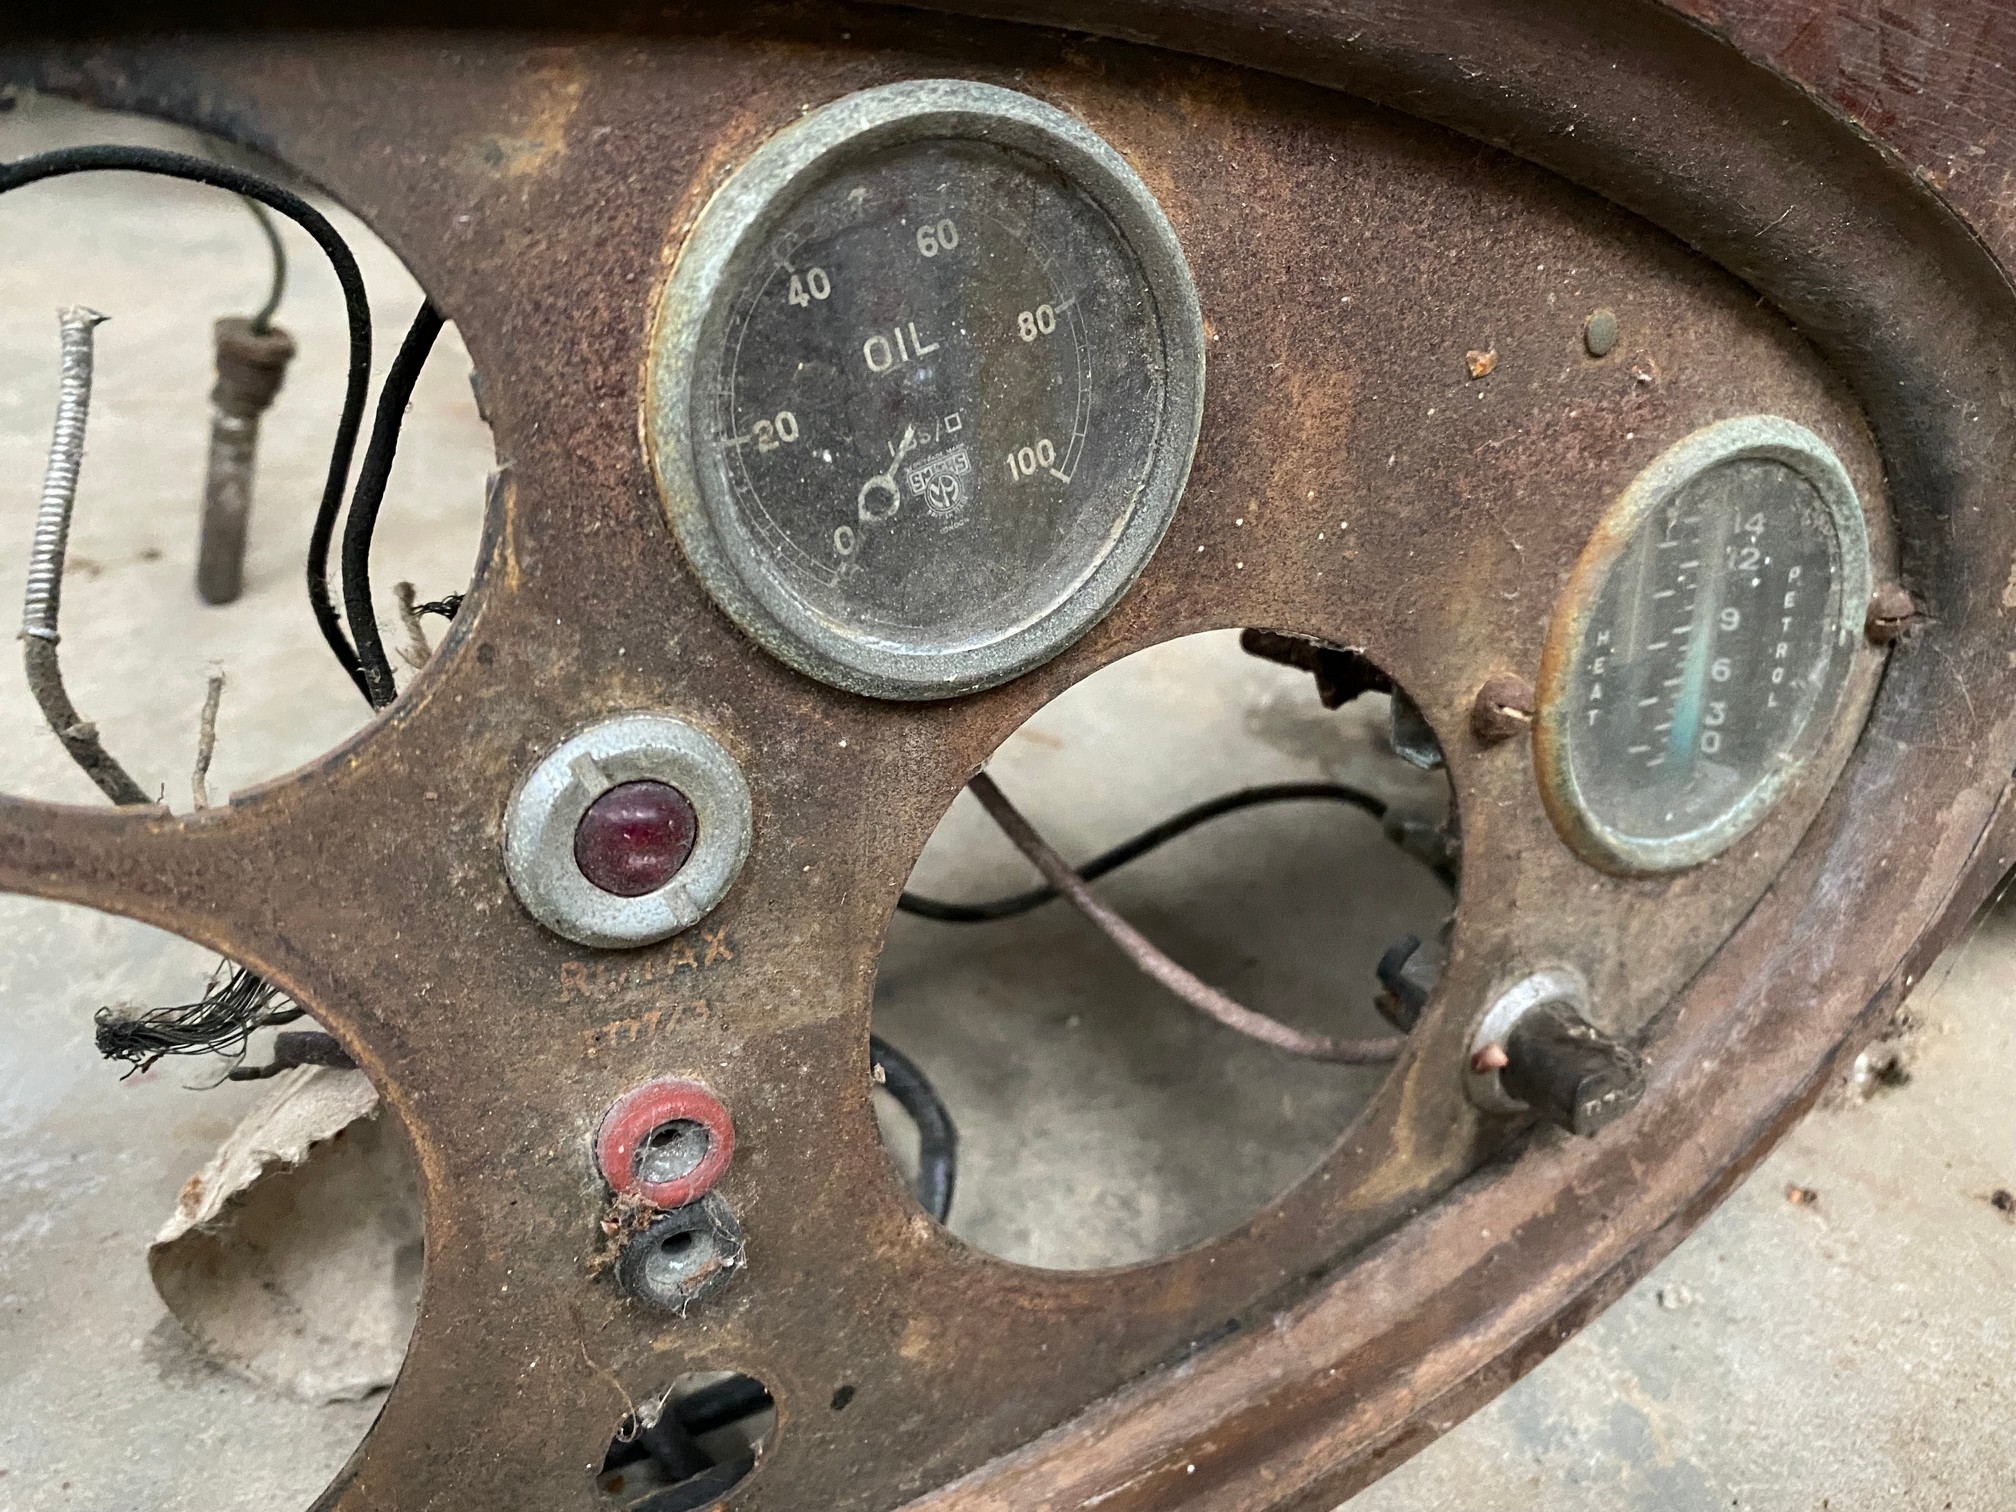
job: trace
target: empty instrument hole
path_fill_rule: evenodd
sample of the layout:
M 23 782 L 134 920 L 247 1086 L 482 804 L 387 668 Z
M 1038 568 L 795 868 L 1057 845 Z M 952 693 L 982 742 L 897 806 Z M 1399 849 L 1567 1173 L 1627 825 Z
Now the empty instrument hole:
M 596 1482 L 610 1503 L 626 1512 L 694 1512 L 717 1501 L 753 1470 L 777 1424 L 776 1406 L 767 1388 L 753 1376 L 734 1372 L 695 1372 L 678 1378 L 662 1396 L 624 1417 L 608 1448 Z M 698 1241 L 706 1236 L 688 1234 L 676 1236 Z
M 132 1029 L 204 996 L 218 968 L 216 953 L 162 931 L 73 905 L 10 896 L 0 900 L 0 1214 L 0 1470 L 0 1508 L 202 1508 L 206 1512 L 288 1512 L 311 1505 L 363 1440 L 404 1360 L 421 1292 L 425 1248 L 415 1163 L 401 1126 L 359 1070 L 312 1063 L 259 1080 L 223 1080 L 228 1070 L 261 1071 L 283 1061 L 284 1036 L 314 1032 L 312 1019 L 255 1029 L 229 1056 L 169 1054 L 144 1069 L 103 1056 L 93 1041 L 124 1022 Z
M 350 349 L 346 309 L 334 274 L 306 231 L 276 218 L 287 273 L 271 326 L 295 347 L 278 391 L 256 422 L 241 422 L 217 407 L 217 319 L 256 316 L 272 291 L 275 265 L 260 224 L 236 194 L 140 173 L 83 173 L 0 201 L 0 261 L 8 270 L 0 336 L 8 377 L 0 396 L 0 457 L 16 487 L 0 530 L 0 571 L 16 614 L 31 555 L 33 482 L 44 473 L 58 388 L 58 308 L 83 304 L 111 317 L 98 331 L 86 442 L 61 586 L 61 672 L 75 706 L 140 788 L 183 812 L 198 803 L 191 774 L 206 727 L 215 733 L 204 787 L 210 804 L 306 763 L 355 733 L 372 712 L 316 629 L 303 585 L 310 537 L 345 389 Z M 470 359 L 452 325 L 442 333 L 407 406 L 370 561 L 376 618 L 396 680 L 403 686 L 447 635 L 453 604 L 471 585 L 495 447 L 471 389 Z M 174 127 L 32 95 L 0 121 L 0 160 L 94 142 L 148 145 L 245 164 L 239 149 Z M 8 794 L 102 805 L 108 800 L 66 756 L 22 674 L 19 652 L 0 676 L 0 741 L 9 753 Z M 308 195 L 354 250 L 368 290 L 373 337 L 372 401 L 424 296 L 407 267 L 368 227 L 267 161 L 252 170 Z M 226 677 L 213 722 L 205 723 L 211 677 Z M 410 625 L 397 597 L 402 580 L 416 596 Z M 331 560 L 332 593 L 341 603 L 340 563 Z
M 875 987 L 874 1032 L 929 1079 L 956 1129 L 957 1168 L 948 1226 L 972 1244 L 1021 1263 L 1067 1269 L 1120 1265 L 1171 1253 L 1223 1232 L 1312 1172 L 1384 1081 L 1388 1067 L 1308 1060 L 1236 1033 L 1155 983 L 1067 900 L 1030 901 L 1042 880 L 970 791 L 959 795 L 921 855 L 887 935 Z M 1045 840 L 1077 867 L 1214 800 L 1237 800 L 1097 877 L 1090 890 L 1181 966 L 1243 1005 L 1307 1035 L 1359 1039 L 1397 1033 L 1375 1008 L 1380 960 L 1405 937 L 1435 943 L 1452 911 L 1453 840 L 1447 779 L 1395 754 L 1392 700 L 1376 691 L 1326 709 L 1310 672 L 1242 651 L 1240 631 L 1227 629 L 1151 647 L 1103 669 L 1037 712 L 991 756 L 986 771 Z M 893 1078 L 874 1093 L 886 1141 L 906 1174 L 935 1143 L 897 1103 Z M 1328 667 L 1333 694 L 1351 670 Z

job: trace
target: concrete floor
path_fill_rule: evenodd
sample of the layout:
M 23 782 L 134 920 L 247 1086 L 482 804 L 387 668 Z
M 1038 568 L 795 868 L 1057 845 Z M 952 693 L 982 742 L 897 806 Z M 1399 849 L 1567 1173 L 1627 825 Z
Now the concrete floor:
M 1835 1096 L 1659 1271 L 1507 1395 L 1351 1504 L 1353 1512 L 1998 1508 L 2016 1507 L 2016 1225 L 1987 1199 L 2016 1180 L 2007 1078 L 2015 1059 L 2016 907 L 2004 907 L 1918 993 L 1899 1050 L 1906 1075 Z M 230 674 L 212 788 L 221 793 L 293 768 L 354 729 L 364 709 L 317 640 L 300 591 L 300 559 L 337 391 L 340 320 L 330 279 L 304 250 L 283 318 L 305 351 L 268 425 L 246 600 L 227 610 L 203 609 L 190 589 L 212 318 L 256 303 L 264 264 L 250 219 L 228 199 L 180 186 L 101 177 L 0 200 L 0 584 L 19 584 L 53 407 L 56 306 L 83 301 L 109 313 L 66 601 L 66 656 L 78 702 L 142 780 L 184 808 L 197 713 L 211 664 Z M 190 1090 L 215 1072 L 172 1063 L 123 1083 L 90 1049 L 90 1011 L 103 1002 L 178 1002 L 200 984 L 211 960 L 183 941 L 81 909 L 2 898 L 0 903 L 0 1508 L 272 1509 L 306 1505 L 369 1425 L 375 1402 L 314 1409 L 278 1400 L 197 1359 L 147 1283 L 144 1244 L 251 1095 L 243 1088 Z M 898 917 L 885 953 L 876 1024 L 938 1079 L 965 1137 L 955 1228 L 975 1243 L 1038 1265 L 1107 1265 L 1203 1239 L 1296 1179 L 1369 1093 L 1373 1074 L 1304 1066 L 1242 1043 L 1149 989 L 1073 916 L 1053 907 L 1013 923 L 958 928 Z M 996 758 L 996 775 L 1070 855 L 1084 856 L 1193 800 L 1257 780 L 1331 775 L 1432 806 L 1438 784 L 1381 755 L 1371 707 L 1325 715 L 1300 677 L 1247 659 L 1217 635 L 1132 658 L 1048 708 Z M 1366 1030 L 1371 961 L 1394 934 L 1434 927 L 1441 892 L 1353 812 L 1300 805 L 1221 820 L 1101 887 L 1180 958 L 1253 1004 L 1314 1027 Z M 380 591 L 409 576 L 429 598 L 462 585 L 473 557 L 488 438 L 466 395 L 466 359 L 447 341 L 422 380 L 380 533 Z M 963 799 L 920 862 L 917 889 L 969 900 L 1026 885 L 1028 872 Z M 91 802 L 13 676 L 0 675 L 0 734 L 10 792 Z M 172 134 L 41 104 L 0 119 L 0 156 L 91 138 L 173 140 Z M 378 304 L 381 370 L 419 295 L 383 249 L 359 245 Z M 1031 1109 L 1063 1112 L 1045 1162 L 1011 1159 L 1013 1128 Z M 1197 1138 L 1196 1108 L 1214 1107 L 1214 1138 Z M 1787 1203 L 1788 1184 L 1819 1192 L 1816 1204 Z

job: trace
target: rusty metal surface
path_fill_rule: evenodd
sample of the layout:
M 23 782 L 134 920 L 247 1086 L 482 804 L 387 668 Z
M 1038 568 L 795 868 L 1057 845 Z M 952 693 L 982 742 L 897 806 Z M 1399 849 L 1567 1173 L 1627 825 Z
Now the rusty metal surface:
M 1309 79 L 1309 84 L 1028 28 L 813 6 L 683 19 L 616 39 L 351 33 L 23 49 L 0 72 L 247 140 L 323 183 L 399 250 L 466 337 L 507 462 L 470 608 L 407 698 L 318 766 L 191 817 L 0 805 L 0 884 L 132 914 L 225 949 L 297 992 L 372 1074 L 413 1139 L 426 1188 L 428 1277 L 412 1354 L 379 1427 L 329 1498 L 335 1506 L 595 1505 L 591 1470 L 624 1408 L 690 1368 L 750 1371 L 778 1395 L 779 1431 L 738 1507 L 888 1507 L 921 1493 L 943 1508 L 1323 1505 L 1373 1476 L 1528 1366 L 1674 1242 L 1817 1092 L 1831 1058 L 1908 984 L 1910 958 L 1986 870 L 1981 838 L 2016 751 L 2016 680 L 2003 592 L 2016 534 L 1993 489 L 2011 459 L 2005 353 L 2016 321 L 2000 271 L 1930 197 L 1814 104 L 1697 30 L 1639 9 L 1458 3 L 1419 13 L 1224 3 L 1106 8 L 1101 26 Z M 1364 646 L 1424 708 L 1449 752 L 1467 863 L 1452 964 L 1391 1081 L 1321 1171 L 1203 1249 L 1114 1273 L 1031 1272 L 963 1248 L 918 1211 L 880 1148 L 868 1104 L 868 1002 L 882 929 L 912 862 L 960 783 L 1034 707 L 1103 663 L 1170 636 L 1232 624 Z M 1188 495 L 1156 560 L 1112 617 L 1050 667 L 944 708 L 886 706 L 824 689 L 775 665 L 712 610 L 664 529 L 637 435 L 649 311 L 684 226 L 739 158 L 805 107 L 872 83 L 944 72 L 1011 85 L 1075 111 L 1122 151 L 1162 201 L 1197 275 L 1210 346 L 1204 431 Z M 1890 655 L 1862 652 L 1850 716 L 1797 793 L 1734 854 L 1674 879 L 1611 878 L 1579 864 L 1552 835 L 1522 742 L 1482 746 L 1468 724 L 1486 679 L 1535 669 L 1555 595 L 1614 493 L 1664 447 L 1706 421 L 1753 410 L 1797 418 L 1841 452 L 1870 511 L 1879 574 L 1901 573 L 1927 617 Z M 598 955 L 544 934 L 509 894 L 498 845 L 505 802 L 524 768 L 582 722 L 626 709 L 669 710 L 721 739 L 750 776 L 757 834 L 740 884 L 710 920 L 663 946 Z M 737 1158 L 718 1187 L 747 1233 L 747 1270 L 682 1320 L 646 1313 L 590 1273 L 603 1203 L 592 1135 L 618 1094 L 668 1073 L 704 1079 L 733 1111 Z M 1460 1086 L 1470 1010 L 1510 976 L 1561 961 L 1589 977 L 1607 1028 L 1657 1023 L 1646 1102 L 1600 1140 L 1483 1164 L 1513 1131 L 1474 1112 Z M 1529 164 L 1317 86 L 1340 86 L 1500 141 L 1646 215 L 1664 231 Z M 1582 323 L 1599 306 L 1620 316 L 1617 350 L 1589 358 Z M 1187 1345 L 1236 1319 L 1250 1326 L 1182 1364 Z

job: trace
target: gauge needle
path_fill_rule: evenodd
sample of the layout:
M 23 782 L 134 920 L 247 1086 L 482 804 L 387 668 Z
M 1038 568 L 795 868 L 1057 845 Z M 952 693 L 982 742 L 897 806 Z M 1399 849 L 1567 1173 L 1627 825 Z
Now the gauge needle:
M 917 444 L 915 427 L 907 424 L 902 439 L 893 449 L 889 468 L 865 480 L 857 493 L 857 515 L 863 523 L 881 523 L 894 517 L 900 506 L 901 495 L 894 474 L 904 458 Z M 871 509 L 869 502 L 871 494 L 879 491 L 886 492 L 890 498 L 887 508 L 877 512 Z
M 1698 736 L 1708 674 L 1711 646 L 1704 636 L 1697 634 L 1690 638 L 1681 673 L 1681 687 L 1669 710 L 1670 727 L 1667 743 L 1668 754 L 1678 760 L 1692 753 Z

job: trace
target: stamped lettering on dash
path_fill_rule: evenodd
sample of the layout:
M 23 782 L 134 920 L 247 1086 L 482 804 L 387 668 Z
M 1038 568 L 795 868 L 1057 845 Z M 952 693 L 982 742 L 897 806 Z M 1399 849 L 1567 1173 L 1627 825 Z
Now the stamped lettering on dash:
M 702 927 L 676 939 L 666 948 L 643 958 L 590 961 L 570 960 L 559 965 L 559 1003 L 593 1002 L 655 984 L 670 987 L 687 974 L 695 974 L 736 959 L 726 926 Z M 638 1043 L 678 1023 L 711 1019 L 711 1009 L 705 999 L 690 999 L 603 1024 L 586 1032 L 585 1054 L 591 1059 L 605 1049 Z
M 591 1059 L 597 1057 L 603 1050 L 637 1044 L 678 1023 L 712 1021 L 712 1010 L 707 1000 L 699 999 L 674 1004 L 625 1019 L 615 1020 L 586 1031 L 584 1038 L 584 1057 Z

